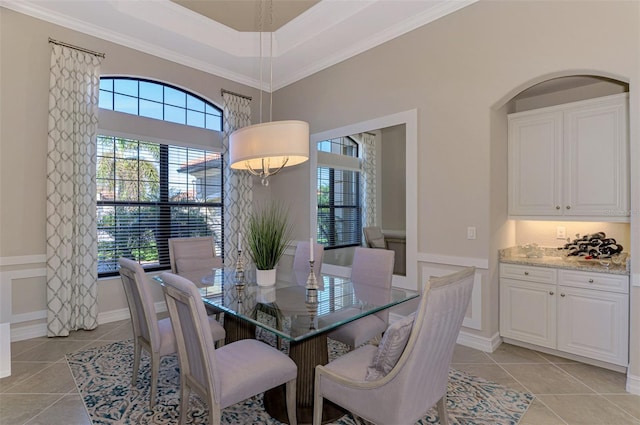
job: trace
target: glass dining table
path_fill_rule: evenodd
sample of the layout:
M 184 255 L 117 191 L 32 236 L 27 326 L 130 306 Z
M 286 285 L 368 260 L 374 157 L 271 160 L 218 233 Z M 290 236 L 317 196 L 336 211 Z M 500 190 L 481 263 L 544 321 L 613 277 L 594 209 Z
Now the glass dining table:
M 203 301 L 210 311 L 223 312 L 227 343 L 247 338 L 256 338 L 256 330 L 280 348 L 281 341 L 289 341 L 289 355 L 298 366 L 297 391 L 297 403 L 298 423 L 311 423 L 312 419 L 315 365 L 328 363 L 327 333 L 345 324 L 374 313 L 390 308 L 419 296 L 417 291 L 395 288 L 389 290 L 355 284 L 347 278 L 317 273 L 317 289 L 308 289 L 306 285 L 308 273 L 294 273 L 288 277 L 279 277 L 275 285 L 268 287 L 259 286 L 254 283 L 236 284 L 233 270 L 215 269 L 202 276 L 196 274 L 184 275 L 199 286 Z M 265 409 L 273 417 L 282 422 L 287 422 L 284 387 L 267 391 L 264 396 Z M 324 421 L 336 419 L 345 413 L 339 407 L 325 402 Z

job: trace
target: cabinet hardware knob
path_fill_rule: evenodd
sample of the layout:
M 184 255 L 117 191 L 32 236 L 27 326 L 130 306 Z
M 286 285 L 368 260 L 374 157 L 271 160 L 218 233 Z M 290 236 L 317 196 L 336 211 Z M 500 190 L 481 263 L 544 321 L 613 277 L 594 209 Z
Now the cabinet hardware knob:
M 561 207 L 558 205 L 557 207 L 556 205 L 556 210 L 560 210 Z
M 526 271 L 525 270 L 524 275 L 528 276 L 529 274 L 530 273 Z
M 561 293 L 561 297 L 565 297 L 565 294 L 563 293 Z
M 549 295 L 554 295 L 554 292 L 553 291 L 549 291 Z
M 567 210 L 571 209 L 571 206 L 567 205 L 566 208 Z
M 593 279 L 589 279 L 588 282 L 590 283 L 594 283 L 594 280 Z

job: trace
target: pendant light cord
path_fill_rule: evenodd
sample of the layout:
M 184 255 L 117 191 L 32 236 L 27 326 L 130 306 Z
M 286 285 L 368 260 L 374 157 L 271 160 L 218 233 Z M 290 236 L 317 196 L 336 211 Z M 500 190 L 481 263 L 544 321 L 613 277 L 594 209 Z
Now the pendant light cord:
M 269 109 L 270 109 L 269 122 L 273 121 L 272 115 L 273 93 L 273 0 L 268 0 L 269 4 L 269 19 L 270 41 L 270 83 L 269 87 L 270 91 L 270 102 Z

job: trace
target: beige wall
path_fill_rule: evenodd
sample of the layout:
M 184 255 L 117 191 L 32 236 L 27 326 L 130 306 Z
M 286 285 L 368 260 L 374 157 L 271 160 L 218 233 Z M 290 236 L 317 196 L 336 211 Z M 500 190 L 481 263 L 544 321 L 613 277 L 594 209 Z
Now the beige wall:
M 483 327 L 477 334 L 487 339 L 498 333 L 497 249 L 515 243 L 515 226 L 506 218 L 506 103 L 521 91 L 539 82 L 559 76 L 590 74 L 614 78 L 631 84 L 631 109 L 632 165 L 637 154 L 637 128 L 638 92 L 634 85 L 640 76 L 638 67 L 639 41 L 639 3 L 626 1 L 590 2 L 543 2 L 535 1 L 481 1 L 278 91 L 274 101 L 276 118 L 309 120 L 312 134 L 414 108 L 418 110 L 418 265 L 434 256 L 473 263 L 484 259 L 489 264 L 482 285 Z M 304 190 L 309 171 L 308 166 L 301 166 L 274 182 L 279 196 Z M 640 339 L 632 336 L 632 373 L 640 376 Z M 477 240 L 466 240 L 466 226 L 477 226 Z M 632 295 L 632 309 L 640 309 L 640 293 Z M 633 203 L 638 203 L 637 187 L 633 182 L 636 170 L 632 174 Z M 300 206 L 300 214 L 308 217 L 308 207 Z

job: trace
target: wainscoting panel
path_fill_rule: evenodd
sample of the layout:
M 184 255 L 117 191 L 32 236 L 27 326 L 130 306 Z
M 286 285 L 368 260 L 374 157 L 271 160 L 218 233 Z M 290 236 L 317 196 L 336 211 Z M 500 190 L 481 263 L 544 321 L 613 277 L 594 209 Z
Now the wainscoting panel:
M 463 327 L 479 330 L 482 330 L 482 276 L 479 272 L 479 268 L 477 268 L 475 273 L 473 290 L 469 308 L 467 312 L 471 314 L 466 316 L 463 322 Z M 458 271 L 467 265 L 434 264 L 430 263 L 428 264 L 423 264 L 421 270 L 421 287 L 423 287 L 431 276 L 437 277 L 449 274 Z

